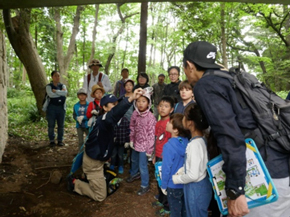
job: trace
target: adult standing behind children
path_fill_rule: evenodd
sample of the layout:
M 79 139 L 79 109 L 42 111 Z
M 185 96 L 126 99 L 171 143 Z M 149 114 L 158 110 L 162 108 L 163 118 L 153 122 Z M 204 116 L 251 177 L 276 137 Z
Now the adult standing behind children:
M 140 72 L 138 75 L 136 81 L 137 79 L 137 84 L 134 86 L 133 91 L 138 88 L 142 88 L 143 89 L 147 87 L 149 87 L 151 86 L 147 83 L 149 83 L 149 79 L 148 75 L 144 72 Z
M 165 78 L 165 75 L 163 74 L 159 74 L 158 77 L 158 82 L 152 86 L 153 88 L 153 98 L 152 96 L 154 108 L 153 112 L 156 119 L 157 121 L 158 119 L 158 105 L 163 93 L 164 89 L 166 85 L 164 82 Z
M 129 70 L 127 68 L 123 68 L 121 71 L 121 73 L 122 79 L 116 82 L 113 94 L 118 98 L 122 96 L 126 93 L 124 86 L 124 83 L 126 79 L 128 79 L 129 74 Z
M 181 82 L 179 78 L 180 74 L 180 68 L 177 66 L 171 66 L 168 70 L 169 80 L 170 78 L 171 83 L 166 85 L 163 92 L 163 96 L 165 96 L 165 95 L 173 97 L 175 102 L 176 103 L 181 101 L 180 93 L 179 92 L 178 87 L 180 83 Z
M 104 176 L 104 163 L 109 160 L 111 156 L 114 143 L 114 128 L 117 123 L 126 112 L 132 105 L 132 101 L 138 98 L 142 93 L 142 89 L 138 89 L 134 91 L 133 95 L 129 97 L 124 99 L 119 103 L 114 95 L 110 94 L 104 96 L 101 100 L 102 111 L 105 113 L 97 118 L 96 124 L 93 127 L 88 139 L 85 144 L 85 149 L 83 157 L 83 163 L 82 168 L 87 178 L 87 181 L 83 181 L 76 179 L 71 176 L 67 178 L 68 183 L 67 187 L 69 191 L 77 193 L 81 195 L 85 195 L 96 201 L 103 201 L 107 196 L 107 187 L 106 180 Z
M 100 67 L 103 67 L 99 60 L 95 59 L 92 59 L 89 64 L 89 68 L 93 71 L 89 73 L 90 74 L 84 76 L 83 88 L 89 93 L 92 91 L 92 87 L 96 84 L 97 84 L 105 90 L 105 92 L 109 92 L 112 90 L 112 86 L 110 81 L 107 75 L 99 71 Z M 88 102 L 92 102 L 94 99 L 90 95 L 86 98 Z
M 46 117 L 48 124 L 48 135 L 50 142 L 50 146 L 53 147 L 56 145 L 55 140 L 55 135 L 54 130 L 55 126 L 55 122 L 57 122 L 57 138 L 58 142 L 57 145 L 59 146 L 63 146 L 64 125 L 66 110 L 66 100 L 67 90 L 65 85 L 61 83 L 60 82 L 60 73 L 57 71 L 52 71 L 51 76 L 52 80 L 53 81 L 46 86 L 46 91 L 47 95 L 46 100 L 44 104 L 43 111 L 46 111 Z
M 217 141 L 217 145 L 221 150 L 224 162 L 223 169 L 226 175 L 226 190 L 229 197 L 227 203 L 229 212 L 229 216 L 243 216 L 249 213 L 245 195 L 246 158 L 245 153 L 246 148 L 244 140 L 245 138 L 241 130 L 242 129 L 250 131 L 256 129 L 257 125 L 249 108 L 242 108 L 237 99 L 236 92 L 232 87 L 232 83 L 227 79 L 213 75 L 203 76 L 210 69 L 217 69 L 221 67 L 215 63 L 217 50 L 215 46 L 205 41 L 198 41 L 188 45 L 184 52 L 184 57 L 183 61 L 185 73 L 189 81 L 194 87 L 194 94 L 196 102 L 199 104 L 206 117 L 214 136 Z M 289 154 L 282 154 L 269 147 L 264 146 L 259 149 L 279 194 L 278 201 L 273 203 L 251 209 L 249 216 L 256 216 L 271 217 L 275 216 L 284 217 L 288 217 L 290 212 L 290 198 L 289 175 Z
M 75 119 L 76 123 L 77 132 L 79 143 L 79 149 L 80 149 L 84 142 L 84 134 L 87 136 L 89 132 L 88 123 L 88 119 L 86 115 L 87 109 L 89 104 L 86 100 L 87 96 L 87 93 L 85 89 L 84 88 L 80 88 L 77 93 L 77 96 L 79 100 L 80 101 L 76 103 L 73 108 L 73 118 Z
M 163 147 L 167 141 L 171 138 L 171 133 L 167 131 L 166 130 L 166 126 L 170 119 L 170 115 L 173 111 L 174 107 L 174 101 L 172 97 L 168 96 L 165 96 L 160 99 L 158 106 L 158 112 L 161 118 L 156 124 L 155 129 L 155 147 L 154 156 L 152 160 L 153 165 L 154 164 L 159 161 L 162 161 L 163 157 L 162 158 Z M 164 195 L 162 191 L 158 184 L 157 183 L 158 194 L 156 199 L 159 199 L 151 204 L 154 207 L 158 206 L 163 208 L 158 211 L 159 216 L 160 215 L 168 214 L 170 213 L 169 208 L 167 197 L 168 196 Z

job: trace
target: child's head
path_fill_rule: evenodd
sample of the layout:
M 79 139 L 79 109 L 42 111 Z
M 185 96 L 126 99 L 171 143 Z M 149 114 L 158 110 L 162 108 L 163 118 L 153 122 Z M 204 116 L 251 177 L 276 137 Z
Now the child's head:
M 146 96 L 140 96 L 136 101 L 136 106 L 139 112 L 146 112 L 144 111 L 148 110 L 150 102 L 150 98 L 149 100 Z
M 149 78 L 147 74 L 144 72 L 142 72 L 138 74 L 137 79 L 137 83 L 141 86 L 143 86 L 149 82 Z
M 104 110 L 103 113 L 105 113 L 111 111 L 111 110 L 114 106 L 118 104 L 118 100 L 113 94 L 110 94 L 103 96 L 100 101 L 100 104 L 103 110 Z
M 166 131 L 170 132 L 172 135 L 172 137 L 176 137 L 179 136 L 184 137 L 188 137 L 190 135 L 189 131 L 185 129 L 182 122 L 183 120 L 183 115 L 179 113 L 175 113 L 170 116 L 170 120 L 167 124 L 166 127 Z
M 163 96 L 159 102 L 157 109 L 158 109 L 158 112 L 162 119 L 163 118 L 168 116 L 173 112 L 174 108 L 174 99 L 172 97 L 168 96 L 164 96 L 164 98 Z
M 153 88 L 151 87 L 147 87 L 142 90 L 143 92 L 142 96 L 141 96 L 137 99 L 135 100 L 133 104 L 134 104 L 135 108 L 140 112 L 144 112 L 150 109 L 151 105 L 151 95 L 153 92 Z
M 191 132 L 196 130 L 201 131 L 201 132 L 209 127 L 208 123 L 201 109 L 196 103 L 191 103 L 193 104 L 190 104 L 185 108 L 183 121 L 183 125 L 185 128 L 190 130 Z
M 127 79 L 129 75 L 129 70 L 127 68 L 123 68 L 121 71 L 121 75 L 123 79 Z
M 85 89 L 84 88 L 80 88 L 77 93 L 77 97 L 78 97 L 80 101 L 85 101 L 87 97 L 87 93 Z
M 95 84 L 92 88 L 91 97 L 96 99 L 97 100 L 101 100 L 102 96 L 104 95 L 105 91 L 103 88 L 96 84 L 96 86 Z
M 186 101 L 190 99 L 193 99 L 193 88 L 189 82 L 190 81 L 187 80 L 183 81 L 179 84 L 178 88 L 179 90 L 180 96 L 184 102 L 185 101 Z
M 130 79 L 126 79 L 124 83 L 124 86 L 126 93 L 132 93 L 133 91 L 134 85 L 134 81 Z

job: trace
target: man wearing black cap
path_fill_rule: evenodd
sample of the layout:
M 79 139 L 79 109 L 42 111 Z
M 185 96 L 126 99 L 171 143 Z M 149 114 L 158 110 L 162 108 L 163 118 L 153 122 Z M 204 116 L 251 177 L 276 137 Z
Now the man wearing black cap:
M 198 41 L 188 45 L 184 52 L 184 57 L 183 61 L 185 74 L 190 83 L 194 85 L 194 95 L 197 102 L 203 110 L 217 143 L 217 145 L 220 149 L 224 160 L 223 170 L 226 174 L 226 190 L 228 198 L 228 208 L 230 217 L 238 217 L 246 215 L 249 211 L 246 200 L 245 193 L 246 161 L 245 152 L 246 148 L 243 135 L 241 129 L 250 130 L 257 128 L 256 123 L 249 108 L 242 108 L 237 99 L 237 97 L 232 85 L 228 79 L 213 75 L 204 76 L 211 69 L 219 70 L 220 65 L 215 64 L 217 50 L 215 46 L 205 41 Z M 268 158 L 265 162 L 266 165 L 279 193 L 279 198 L 277 202 L 251 209 L 251 213 L 246 216 L 279 216 L 288 217 L 290 212 L 290 197 L 288 157 L 267 147 Z M 265 146 L 259 149 L 264 160 L 266 159 Z
M 158 112 L 157 107 L 159 102 L 162 97 L 163 92 L 166 85 L 164 82 L 165 78 L 165 75 L 163 74 L 159 74 L 158 77 L 158 83 L 157 83 L 152 86 L 153 88 L 153 99 L 154 111 L 154 115 L 158 121 Z
M 100 67 L 103 67 L 99 60 L 98 59 L 94 59 L 90 61 L 89 66 L 89 68 L 93 71 L 89 74 L 84 76 L 84 80 L 83 87 L 89 94 L 92 91 L 92 87 L 96 84 L 97 84 L 101 87 L 104 88 L 105 92 L 109 92 L 112 90 L 112 86 L 108 76 L 105 74 L 99 71 Z M 90 102 L 94 101 L 94 98 L 93 98 L 89 95 L 88 94 L 87 101 Z

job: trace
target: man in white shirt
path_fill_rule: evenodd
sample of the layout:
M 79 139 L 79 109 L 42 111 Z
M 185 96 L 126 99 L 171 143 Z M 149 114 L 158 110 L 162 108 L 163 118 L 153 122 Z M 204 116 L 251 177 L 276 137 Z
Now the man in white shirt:
M 93 84 L 94 85 L 97 84 L 102 87 L 104 88 L 105 92 L 109 92 L 112 90 L 112 86 L 110 81 L 107 75 L 101 72 L 99 72 L 100 67 L 103 67 L 99 60 L 95 59 L 94 59 L 90 61 L 89 66 L 89 68 L 93 71 L 89 74 L 84 76 L 84 80 L 83 87 L 87 92 L 88 94 L 87 101 L 90 102 L 91 102 L 95 99 L 91 97 L 89 93 L 91 93 Z

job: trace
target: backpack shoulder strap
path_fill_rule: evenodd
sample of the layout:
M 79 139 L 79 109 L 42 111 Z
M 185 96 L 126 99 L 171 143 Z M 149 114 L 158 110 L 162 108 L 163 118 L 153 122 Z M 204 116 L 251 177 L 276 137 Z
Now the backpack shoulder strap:
M 91 73 L 87 75 L 87 85 L 89 88 L 89 84 L 91 79 Z
M 100 74 L 98 80 L 100 83 L 101 81 L 103 75 L 104 74 L 100 72 Z

